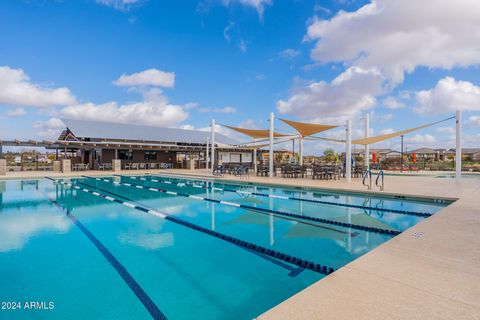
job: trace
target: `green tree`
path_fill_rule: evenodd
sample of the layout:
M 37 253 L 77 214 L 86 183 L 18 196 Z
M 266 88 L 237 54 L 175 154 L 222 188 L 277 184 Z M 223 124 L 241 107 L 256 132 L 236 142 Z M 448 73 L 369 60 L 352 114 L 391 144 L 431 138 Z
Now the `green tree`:
M 325 150 L 323 154 L 324 154 L 325 157 L 329 157 L 333 156 L 334 158 L 335 154 L 335 151 L 333 149 L 329 148 Z
M 328 149 L 326 149 L 323 154 L 324 154 L 324 159 L 328 162 L 334 162 L 335 160 L 336 154 L 334 150 L 330 148 Z

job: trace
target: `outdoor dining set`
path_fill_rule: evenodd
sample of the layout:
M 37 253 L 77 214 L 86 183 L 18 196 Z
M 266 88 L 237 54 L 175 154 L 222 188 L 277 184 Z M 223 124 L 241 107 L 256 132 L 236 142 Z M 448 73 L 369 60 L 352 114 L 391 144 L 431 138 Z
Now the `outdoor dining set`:
M 299 165 L 289 164 L 287 165 L 274 166 L 274 176 L 280 175 L 284 178 L 306 178 L 310 176 L 314 179 L 335 180 L 345 176 L 345 168 L 341 165 L 330 164 L 318 165 Z M 352 167 L 352 177 L 355 178 L 361 177 L 365 173 L 366 167 L 357 165 Z M 264 165 L 257 167 L 257 176 L 268 176 L 269 172 L 269 167 Z

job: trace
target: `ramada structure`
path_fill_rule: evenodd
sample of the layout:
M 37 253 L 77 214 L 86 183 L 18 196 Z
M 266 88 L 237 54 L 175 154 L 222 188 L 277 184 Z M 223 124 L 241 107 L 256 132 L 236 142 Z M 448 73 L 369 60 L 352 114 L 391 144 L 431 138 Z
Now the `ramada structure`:
M 190 168 L 192 160 L 195 168 L 205 168 L 207 159 L 206 154 L 209 146 L 210 132 L 206 131 L 171 128 L 103 122 L 66 119 L 62 119 L 66 126 L 56 141 L 21 141 L 17 140 L 9 141 L 1 141 L 1 146 L 20 146 L 43 147 L 52 150 L 56 150 L 57 154 L 69 155 L 73 162 L 88 164 L 90 169 L 97 169 L 101 164 L 110 163 L 116 159 L 121 160 L 123 166 L 130 162 L 157 163 L 168 163 L 181 168 Z M 239 142 L 224 135 L 217 133 L 215 138 L 216 150 L 216 156 L 226 162 L 252 163 L 252 149 L 239 146 Z

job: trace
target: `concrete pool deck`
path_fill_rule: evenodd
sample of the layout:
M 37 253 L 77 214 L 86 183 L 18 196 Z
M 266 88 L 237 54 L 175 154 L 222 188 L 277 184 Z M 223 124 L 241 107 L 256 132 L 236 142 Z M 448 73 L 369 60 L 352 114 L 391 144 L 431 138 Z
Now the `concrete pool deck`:
M 444 179 L 425 176 L 385 176 L 385 191 L 371 190 L 377 194 L 396 194 L 425 197 L 457 199 L 457 201 L 370 252 L 341 268 L 334 273 L 317 282 L 261 315 L 257 319 L 453 319 L 480 319 L 480 215 L 480 179 L 465 179 L 458 186 L 453 179 Z M 343 181 L 300 179 L 268 178 L 251 176 L 248 180 L 227 176 L 220 180 L 243 181 L 294 186 L 313 187 L 346 191 L 367 192 L 359 179 L 354 179 L 350 184 Z M 112 175 L 110 171 L 89 171 L 66 174 L 46 172 L 9 172 L 5 178 L 31 178 L 48 176 L 55 177 L 89 175 Z M 159 173 L 203 177 L 211 177 L 207 170 L 146 170 L 144 171 L 123 171 L 119 174 Z

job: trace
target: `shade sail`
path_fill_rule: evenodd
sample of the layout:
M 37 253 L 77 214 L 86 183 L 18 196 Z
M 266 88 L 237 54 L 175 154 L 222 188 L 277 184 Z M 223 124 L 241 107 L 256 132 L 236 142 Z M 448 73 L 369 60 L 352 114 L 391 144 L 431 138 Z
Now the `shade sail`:
M 279 121 L 280 120 L 286 123 L 292 127 L 303 137 L 309 136 L 318 133 L 334 128 L 339 127 L 336 125 L 317 124 L 311 123 L 305 123 L 289 120 L 279 118 Z
M 249 129 L 230 126 L 221 124 L 223 126 L 229 128 L 233 130 L 249 136 L 255 139 L 260 138 L 268 138 L 270 133 L 271 132 L 267 129 Z M 292 136 L 288 134 L 277 133 L 279 132 L 274 132 L 274 137 L 281 137 Z
M 310 136 L 304 139 L 309 140 L 322 140 L 336 142 L 343 143 L 347 142 L 344 140 L 331 138 L 319 137 L 314 136 Z
M 359 225 L 383 229 L 398 231 L 397 229 L 379 220 L 364 213 L 361 213 L 357 214 L 351 214 L 349 218 L 347 215 L 338 217 L 334 217 L 328 218 L 331 220 L 338 221 L 344 223 L 350 223 L 354 224 Z
M 249 146 L 239 145 L 239 147 L 241 147 L 243 149 L 249 149 L 251 150 L 264 148 L 269 146 L 269 144 L 261 144 L 257 145 L 247 145 Z M 274 142 L 274 145 L 279 144 L 286 143 L 286 142 L 294 140 L 295 139 L 285 139 L 287 140 L 283 140 Z
M 399 136 L 404 135 L 411 132 L 425 128 L 454 118 L 455 117 L 451 117 L 446 119 L 438 121 L 428 124 L 417 127 L 388 134 L 380 135 L 361 139 L 353 140 L 352 143 L 354 144 L 367 145 L 379 142 Z

